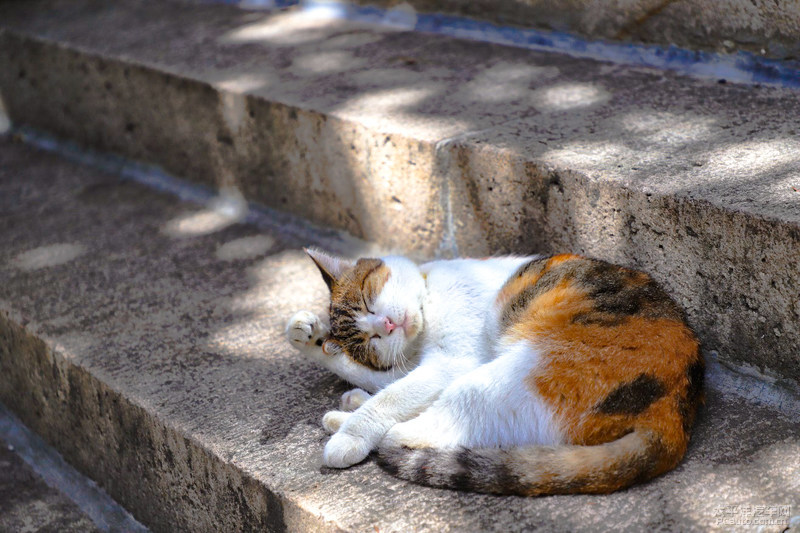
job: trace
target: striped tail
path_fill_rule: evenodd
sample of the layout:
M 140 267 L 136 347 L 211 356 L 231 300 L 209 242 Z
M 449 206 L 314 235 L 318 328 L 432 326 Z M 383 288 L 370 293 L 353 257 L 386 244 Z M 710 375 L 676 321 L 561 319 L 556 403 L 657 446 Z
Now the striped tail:
M 490 448 L 441 450 L 430 448 L 415 449 L 404 447 L 385 446 L 380 449 L 378 461 L 383 468 L 395 476 L 428 486 L 478 492 L 530 496 L 552 494 L 587 493 L 609 493 L 652 478 L 674 467 L 684 454 L 685 445 L 669 451 L 655 432 L 640 428 L 612 442 L 594 446 L 544 446 L 504 449 Z

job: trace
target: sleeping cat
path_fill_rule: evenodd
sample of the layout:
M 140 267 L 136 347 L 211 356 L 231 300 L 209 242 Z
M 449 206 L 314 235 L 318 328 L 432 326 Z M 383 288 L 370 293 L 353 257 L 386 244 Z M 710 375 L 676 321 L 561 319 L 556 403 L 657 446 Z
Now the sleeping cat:
M 288 340 L 305 355 L 360 388 L 342 395 L 342 410 L 326 413 L 322 425 L 333 434 L 324 449 L 323 460 L 328 467 L 345 468 L 364 460 L 371 451 L 379 448 L 379 463 L 392 474 L 424 485 L 503 494 L 608 493 L 659 475 L 675 467 L 685 453 L 696 410 L 703 397 L 704 364 L 696 338 L 676 303 L 645 273 L 574 255 L 444 260 L 419 265 L 399 256 L 351 261 L 307 249 L 331 291 L 330 322 L 304 310 L 294 315 L 287 326 Z

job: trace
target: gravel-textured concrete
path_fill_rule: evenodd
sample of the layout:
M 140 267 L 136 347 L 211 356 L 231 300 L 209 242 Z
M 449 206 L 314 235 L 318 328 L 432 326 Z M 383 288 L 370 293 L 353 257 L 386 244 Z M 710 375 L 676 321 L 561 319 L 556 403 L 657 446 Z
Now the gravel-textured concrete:
M 0 91 L 10 118 L 19 126 L 32 126 L 95 148 L 160 165 L 174 174 L 214 186 L 238 187 L 247 197 L 382 244 L 424 255 L 572 250 L 648 269 L 682 301 L 706 345 L 723 359 L 796 384 L 800 381 L 800 300 L 795 282 L 800 275 L 800 142 L 800 102 L 796 92 L 694 80 L 666 73 L 311 17 L 289 10 L 271 14 L 246 12 L 225 6 L 122 0 L 116 2 L 41 0 L 0 5 Z
M 408 0 L 406 4 L 424 12 L 442 12 L 482 19 L 506 25 L 543 28 L 580 34 L 591 39 L 626 40 L 729 52 L 747 50 L 761 55 L 796 60 L 800 55 L 800 3 L 794 0 L 631 0 L 623 2 L 616 0 Z M 356 0 L 362 4 L 398 8 L 398 0 Z
M 612 496 L 496 497 L 422 488 L 389 477 L 371 461 L 341 472 L 321 468 L 321 451 L 326 438 L 318 420 L 348 386 L 299 357 L 283 339 L 282 326 L 294 309 L 324 309 L 327 290 L 290 230 L 262 233 L 253 226 L 234 223 L 206 207 L 183 203 L 140 186 L 4 139 L 0 142 L 0 399 L 152 530 L 235 531 L 262 527 L 270 530 L 431 531 L 529 531 L 539 527 L 550 531 L 616 529 L 627 531 L 730 531 L 722 519 L 764 519 L 737 505 L 766 506 L 779 522 L 766 531 L 781 531 L 800 510 L 800 400 L 790 392 L 712 366 L 707 406 L 701 416 L 687 458 L 673 473 Z
M 22 533 L 49 532 L 95 532 L 99 531 L 88 516 L 83 513 L 77 506 L 64 495 L 49 487 L 15 452 L 6 442 L 0 439 L 0 531 Z
M 103 532 L 148 533 L 148 529 L 138 522 L 124 509 L 90 479 L 78 472 L 64 460 L 60 453 L 27 427 L 0 402 L 0 440 L 7 445 L 7 449 L 14 457 L 9 457 L 0 471 L 0 531 L 68 531 L 98 530 Z M 26 464 L 25 468 L 21 466 L 20 460 Z

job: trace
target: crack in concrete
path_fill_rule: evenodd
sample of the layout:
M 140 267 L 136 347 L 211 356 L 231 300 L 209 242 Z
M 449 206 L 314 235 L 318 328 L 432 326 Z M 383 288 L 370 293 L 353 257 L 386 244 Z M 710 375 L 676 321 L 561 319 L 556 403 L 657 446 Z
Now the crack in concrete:
M 452 148 L 459 142 L 472 137 L 477 137 L 495 129 L 503 124 L 498 124 L 485 129 L 468 131 L 437 141 L 434 146 L 435 160 L 435 167 L 434 171 L 440 181 L 440 204 L 444 217 L 442 236 L 436 252 L 436 258 L 450 258 L 459 257 L 459 251 L 457 239 L 458 230 L 453 212 L 453 196 L 454 178 L 451 169 L 455 168 L 452 164 Z M 517 119 L 513 119 L 502 123 L 510 123 Z

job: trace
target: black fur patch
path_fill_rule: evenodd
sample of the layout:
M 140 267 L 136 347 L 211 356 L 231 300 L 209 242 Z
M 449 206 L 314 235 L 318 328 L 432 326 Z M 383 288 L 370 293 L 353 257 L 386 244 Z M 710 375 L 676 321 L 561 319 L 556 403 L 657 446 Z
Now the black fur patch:
M 502 313 L 501 324 L 504 329 L 515 323 L 519 317 L 533 300 L 555 288 L 561 281 L 579 278 L 589 262 L 589 260 L 581 258 L 570 259 L 551 267 L 544 271 L 551 257 L 531 261 L 519 268 L 515 277 L 521 277 L 527 273 L 533 272 L 540 276 L 535 283 L 516 294 L 507 304 Z
M 531 301 L 541 294 L 553 287 L 545 288 L 539 281 L 521 291 L 511 298 L 502 311 L 501 320 L 501 325 L 504 329 L 512 325 L 517 321 L 519 316 L 527 307 Z M 519 267 L 511 279 L 520 278 L 530 273 L 539 276 L 546 265 L 549 258 L 544 258 L 531 261 Z
M 644 411 L 655 401 L 663 396 L 666 392 L 665 386 L 656 377 L 642 374 L 632 382 L 621 385 L 615 389 L 601 402 L 596 406 L 596 410 L 604 414 L 617 415 L 636 415 Z
M 574 268 L 574 274 L 577 282 L 587 290 L 588 297 L 593 300 L 594 310 L 574 317 L 572 322 L 586 324 L 596 324 L 610 327 L 617 326 L 633 316 L 640 316 L 651 319 L 665 318 L 683 322 L 682 311 L 654 280 L 643 273 L 594 259 L 584 259 L 579 267 Z
M 576 314 L 571 321 L 576 324 L 587 325 L 596 325 L 604 327 L 614 327 L 618 326 L 626 321 L 629 317 L 618 315 L 611 315 L 606 313 L 593 311 L 591 312 Z
M 510 463 L 503 453 L 501 462 L 494 465 L 493 472 L 494 489 L 493 492 L 504 494 L 524 494 L 525 492 L 523 485 L 520 480 L 519 476 L 512 470 Z
M 704 393 L 705 364 L 702 358 L 698 358 L 687 370 L 687 378 L 689 385 L 687 391 L 686 396 L 679 401 L 679 411 L 682 418 L 684 432 L 688 434 L 692 426 L 698 405 L 700 403 Z
M 537 282 L 521 291 L 510 300 L 503 311 L 501 321 L 504 329 L 518 321 L 519 317 L 536 298 L 554 288 L 563 281 L 573 283 L 582 288 L 594 305 L 592 310 L 575 316 L 573 323 L 611 327 L 618 326 L 634 315 L 651 319 L 664 318 L 680 321 L 684 319 L 682 311 L 657 283 L 644 273 L 595 259 L 577 257 L 556 264 L 544 271 L 550 258 L 533 260 L 519 268 L 513 278 L 518 278 L 530 273 L 539 275 Z
M 688 398 L 693 401 L 698 400 L 702 395 L 704 387 L 705 375 L 705 364 L 702 358 L 698 358 L 687 370 L 687 376 L 689 381 Z
M 549 256 L 535 259 L 519 267 L 513 277 L 518 278 L 522 277 L 527 274 L 533 272 L 538 276 L 545 267 L 547 262 L 553 256 Z
M 638 484 L 651 479 L 658 467 L 659 460 L 669 453 L 659 436 L 650 434 L 646 441 L 646 451 L 630 465 L 630 471 L 634 474 L 632 478 L 632 484 Z
M 423 485 L 429 485 L 431 474 L 429 469 L 431 468 L 431 461 L 436 452 L 435 450 L 428 448 L 414 450 L 412 453 L 416 456 L 415 464 L 413 467 L 413 473 L 410 479 L 416 483 Z
M 393 476 L 398 477 L 400 473 L 400 464 L 403 459 L 404 452 L 399 449 L 382 449 L 379 453 L 376 461 L 379 467 L 386 471 L 388 473 Z M 405 454 L 409 453 L 407 450 Z
M 449 480 L 449 486 L 457 490 L 469 491 L 473 489 L 473 471 L 478 467 L 474 460 L 472 451 L 468 449 L 463 449 L 456 453 L 455 460 L 459 468 L 458 472 L 454 473 Z

